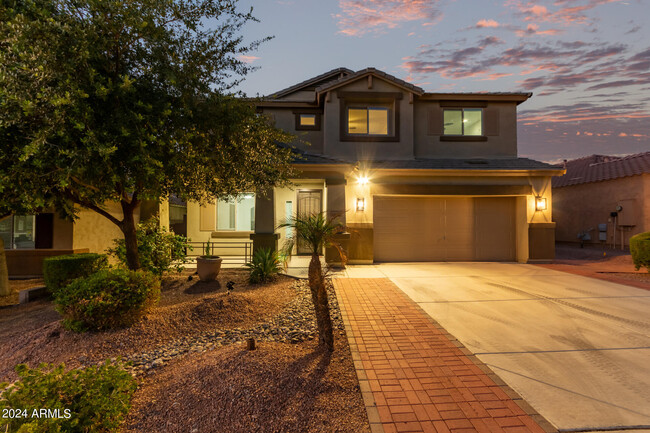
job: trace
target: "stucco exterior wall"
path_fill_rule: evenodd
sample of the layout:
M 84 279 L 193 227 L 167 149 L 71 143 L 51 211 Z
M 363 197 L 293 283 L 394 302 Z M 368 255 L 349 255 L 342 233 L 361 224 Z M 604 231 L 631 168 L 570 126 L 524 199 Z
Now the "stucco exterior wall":
M 629 236 L 650 230 L 650 174 L 639 175 L 605 181 L 581 184 L 554 189 L 554 202 L 555 210 L 554 217 L 557 223 L 556 232 L 556 240 L 567 242 L 579 242 L 578 233 L 591 229 L 590 234 L 591 240 L 585 242 L 595 244 L 612 244 L 614 240 L 614 219 L 609 214 L 616 210 L 617 205 L 622 205 L 621 219 L 634 222 L 634 226 L 624 231 L 624 245 L 629 246 Z M 607 223 L 607 241 L 598 241 L 598 224 Z M 621 232 L 619 228 L 616 232 L 616 244 L 620 247 Z
M 106 249 L 113 246 L 113 239 L 124 238 L 120 229 L 106 218 L 91 210 L 81 209 L 79 213 L 79 218 L 74 222 L 73 233 L 73 249 L 87 249 L 91 252 L 98 253 L 104 253 Z M 118 203 L 110 202 L 105 205 L 106 210 L 115 217 L 121 220 L 123 216 L 121 208 Z M 138 209 L 135 215 L 135 223 L 138 224 L 140 219 L 140 210 Z

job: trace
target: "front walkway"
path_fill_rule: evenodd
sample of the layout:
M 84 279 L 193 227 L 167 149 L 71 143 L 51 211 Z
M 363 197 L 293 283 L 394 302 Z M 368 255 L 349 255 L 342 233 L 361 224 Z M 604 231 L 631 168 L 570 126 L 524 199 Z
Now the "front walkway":
M 373 432 L 469 432 L 492 433 L 505 432 L 516 433 L 557 431 L 466 349 L 428 316 L 387 278 L 334 278 L 334 283 L 362 393 Z

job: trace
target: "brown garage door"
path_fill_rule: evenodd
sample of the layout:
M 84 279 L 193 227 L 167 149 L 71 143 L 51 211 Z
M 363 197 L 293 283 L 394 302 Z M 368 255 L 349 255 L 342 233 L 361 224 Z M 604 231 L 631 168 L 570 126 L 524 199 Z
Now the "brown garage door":
M 488 197 L 447 198 L 431 197 L 393 197 L 375 196 L 373 201 L 374 209 L 374 261 L 515 261 L 515 199 L 510 197 L 498 198 Z

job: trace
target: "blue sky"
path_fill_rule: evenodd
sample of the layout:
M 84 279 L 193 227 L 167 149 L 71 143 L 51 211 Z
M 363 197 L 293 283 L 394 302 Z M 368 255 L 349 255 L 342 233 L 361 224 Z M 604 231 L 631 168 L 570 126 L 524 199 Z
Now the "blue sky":
M 239 88 L 250 95 L 265 95 L 340 66 L 356 70 L 372 66 L 423 87 L 427 91 L 461 92 L 476 91 L 525 91 L 534 93 L 533 98 L 519 106 L 519 155 L 546 161 L 555 161 L 593 154 L 629 154 L 650 150 L 650 26 L 645 23 L 650 14 L 650 0 L 320 0 L 240 0 L 241 8 L 254 7 L 254 15 L 262 22 L 248 24 L 243 31 L 248 42 L 272 34 L 275 39 L 262 45 L 247 61 L 261 69 L 250 74 Z

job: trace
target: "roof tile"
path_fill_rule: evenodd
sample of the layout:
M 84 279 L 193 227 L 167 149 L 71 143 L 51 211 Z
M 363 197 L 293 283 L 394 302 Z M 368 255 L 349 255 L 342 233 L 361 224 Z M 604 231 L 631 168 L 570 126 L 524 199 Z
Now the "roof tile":
M 646 152 L 625 156 L 593 155 L 565 162 L 567 171 L 564 176 L 552 178 L 552 188 L 558 188 L 586 183 L 596 182 L 643 174 L 644 173 L 650 173 L 650 152 Z

